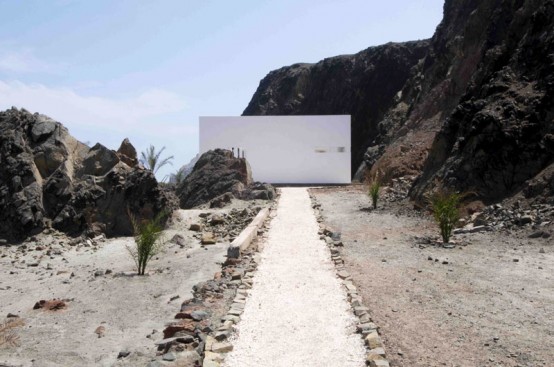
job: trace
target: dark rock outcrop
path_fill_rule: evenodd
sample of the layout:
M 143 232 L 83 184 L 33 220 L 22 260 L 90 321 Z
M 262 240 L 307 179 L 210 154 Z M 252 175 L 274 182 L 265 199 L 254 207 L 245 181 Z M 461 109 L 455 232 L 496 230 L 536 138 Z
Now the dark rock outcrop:
M 412 190 L 412 197 L 419 198 L 438 181 L 461 191 L 473 191 L 486 202 L 495 202 L 528 187 L 528 182 L 554 164 L 554 1 L 528 1 L 447 2 L 444 21 L 440 25 L 434 38 L 434 49 L 450 48 L 452 55 L 446 61 L 435 58 L 430 61 L 434 69 L 443 69 L 442 79 L 451 83 L 452 96 L 444 99 L 438 133 L 434 140 L 422 174 Z M 554 191 L 546 185 L 527 191 L 528 198 L 538 196 L 551 199 Z M 439 74 L 433 76 L 436 81 L 440 78 Z M 419 98 L 430 98 L 424 95 Z
M 122 161 L 130 167 L 133 167 L 139 164 L 139 160 L 138 159 L 136 150 L 130 142 L 128 138 L 125 138 L 121 144 L 119 148 L 116 153 L 120 160 Z
M 330 58 L 314 65 L 298 64 L 272 72 L 261 82 L 244 114 L 310 114 L 347 113 L 352 115 L 352 162 L 358 179 L 378 174 L 385 183 L 396 177 L 419 175 L 409 195 L 418 200 L 438 182 L 455 189 L 474 192 L 483 202 L 494 202 L 522 191 L 524 197 L 551 198 L 554 191 L 551 187 L 552 168 L 554 163 L 554 0 L 503 1 L 499 0 L 445 0 L 444 17 L 431 40 L 414 43 L 392 44 L 371 48 L 356 55 Z
M 352 172 L 356 171 L 361 162 L 366 148 L 374 142 L 380 128 L 378 123 L 394 101 L 396 96 L 411 75 L 411 70 L 424 56 L 428 47 L 428 40 L 402 43 L 392 43 L 367 49 L 354 55 L 346 55 L 329 58 L 315 64 L 297 64 L 270 72 L 261 82 L 251 101 L 242 115 L 307 115 L 348 114 L 352 115 Z
M 177 188 L 176 193 L 180 200 L 180 208 L 191 208 L 212 201 L 212 206 L 217 207 L 223 206 L 235 197 L 241 199 L 263 199 L 268 200 L 273 199 L 275 194 L 272 185 L 253 183 L 251 169 L 245 158 L 235 158 L 230 150 L 216 149 L 202 154 L 195 165 L 193 170 Z
M 118 153 L 98 144 L 90 148 L 73 138 L 62 124 L 42 115 L 13 108 L 0 113 L 0 238 L 12 241 L 19 241 L 50 226 L 68 234 L 77 235 L 87 230 L 108 235 L 132 235 L 132 229 L 127 213 L 127 209 L 143 218 L 151 218 L 162 210 L 171 211 L 171 206 L 159 187 L 153 174 L 136 165 L 130 166 L 126 162 L 132 163 L 137 153 L 127 140 Z

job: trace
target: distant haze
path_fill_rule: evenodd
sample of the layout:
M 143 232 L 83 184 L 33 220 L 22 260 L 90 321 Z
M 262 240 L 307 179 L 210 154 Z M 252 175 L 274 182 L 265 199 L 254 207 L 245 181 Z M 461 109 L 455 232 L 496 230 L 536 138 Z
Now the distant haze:
M 198 115 L 240 115 L 249 102 L 261 79 L 271 70 L 298 62 L 315 62 L 330 56 L 355 53 L 363 49 L 391 41 L 406 41 L 431 37 L 442 16 L 443 0 L 407 0 L 382 2 L 362 0 L 330 1 L 287 0 L 283 1 L 133 1 L 82 1 L 64 0 L 15 2 L 0 0 L 0 102 L 1 110 L 14 106 L 45 114 L 63 123 L 78 140 L 92 144 L 99 142 L 115 150 L 126 136 L 140 152 L 152 144 L 159 148 L 166 145 L 166 154 L 175 156 L 174 165 L 161 168 L 157 175 L 160 179 L 187 163 L 198 151 Z

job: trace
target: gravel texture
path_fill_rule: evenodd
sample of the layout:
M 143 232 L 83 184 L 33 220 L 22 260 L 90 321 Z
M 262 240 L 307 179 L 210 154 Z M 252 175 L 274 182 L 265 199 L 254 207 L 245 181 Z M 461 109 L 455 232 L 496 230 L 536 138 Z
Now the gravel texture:
M 254 279 L 253 286 L 240 322 L 237 327 L 237 333 L 233 338 L 234 350 L 225 358 L 225 367 L 269 366 L 278 367 L 304 366 L 327 366 L 360 367 L 364 365 L 365 350 L 360 336 L 355 333 L 355 319 L 346 300 L 346 294 L 335 274 L 328 249 L 318 235 L 318 227 L 306 188 L 283 188 L 277 211 L 277 216 L 273 219 L 262 254 L 262 260 Z
M 459 367 L 525 367 L 554 366 L 554 242 L 551 238 L 528 238 L 539 229 L 554 234 L 553 224 L 536 228 L 530 224 L 518 230 L 471 233 L 453 236 L 454 248 L 444 248 L 436 243 L 422 244 L 418 238 L 439 237 L 439 232 L 429 213 L 411 210 L 413 205 L 406 201 L 392 202 L 380 200 L 378 210 L 371 210 L 366 188 L 362 186 L 312 190 L 321 206 L 326 225 L 342 233 L 341 239 L 344 245 L 340 250 L 345 266 L 379 330 L 392 366 Z
M 61 247 L 59 255 L 46 256 L 46 250 L 28 250 L 25 254 L 19 250 L 20 246 L 0 247 L 0 322 L 9 312 L 19 316 L 26 325 L 16 329 L 20 344 L 14 347 L 0 347 L 0 365 L 32 367 L 73 366 L 146 366 L 155 355 L 155 342 L 163 338 L 161 331 L 168 320 L 173 320 L 174 315 L 181 302 L 190 297 L 192 288 L 198 282 L 211 279 L 214 273 L 220 270 L 228 244 L 222 243 L 201 248 L 198 240 L 193 237 L 197 232 L 188 231 L 190 224 L 199 222 L 198 215 L 209 210 L 179 210 L 176 214 L 176 220 L 165 232 L 164 238 L 169 240 L 176 234 L 183 235 L 185 247 L 172 243 L 166 244 L 162 253 L 152 259 L 147 269 L 148 276 L 135 276 L 135 267 L 126 247 L 135 244 L 132 237 L 122 237 L 99 242 L 97 246 L 83 247 L 66 245 L 62 248 L 55 239 L 53 247 Z M 57 311 L 34 310 L 33 305 L 41 299 L 49 300 L 54 298 L 66 299 L 67 308 Z M 37 266 L 28 266 L 33 260 Z M 43 244 L 47 240 L 37 239 Z M 126 356 L 118 359 L 119 354 Z

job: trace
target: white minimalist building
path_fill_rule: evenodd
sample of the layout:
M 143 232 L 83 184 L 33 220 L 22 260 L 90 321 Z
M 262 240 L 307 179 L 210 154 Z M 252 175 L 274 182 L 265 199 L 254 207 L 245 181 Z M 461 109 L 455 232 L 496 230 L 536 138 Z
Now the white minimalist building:
M 247 159 L 251 166 L 254 180 L 277 184 L 347 184 L 351 182 L 351 122 L 350 115 L 322 115 L 318 116 L 244 116 L 222 117 L 199 117 L 200 154 L 216 148 L 233 150 L 236 157 L 238 152 Z

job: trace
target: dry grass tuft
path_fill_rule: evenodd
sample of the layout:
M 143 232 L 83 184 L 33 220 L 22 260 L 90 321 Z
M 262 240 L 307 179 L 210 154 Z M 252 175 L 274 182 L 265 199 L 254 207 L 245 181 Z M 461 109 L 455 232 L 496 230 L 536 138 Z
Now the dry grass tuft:
M 1 323 L 0 324 L 0 347 L 14 347 L 20 345 L 20 339 L 16 329 L 17 328 L 22 326 L 26 323 L 20 318 L 10 318 Z

